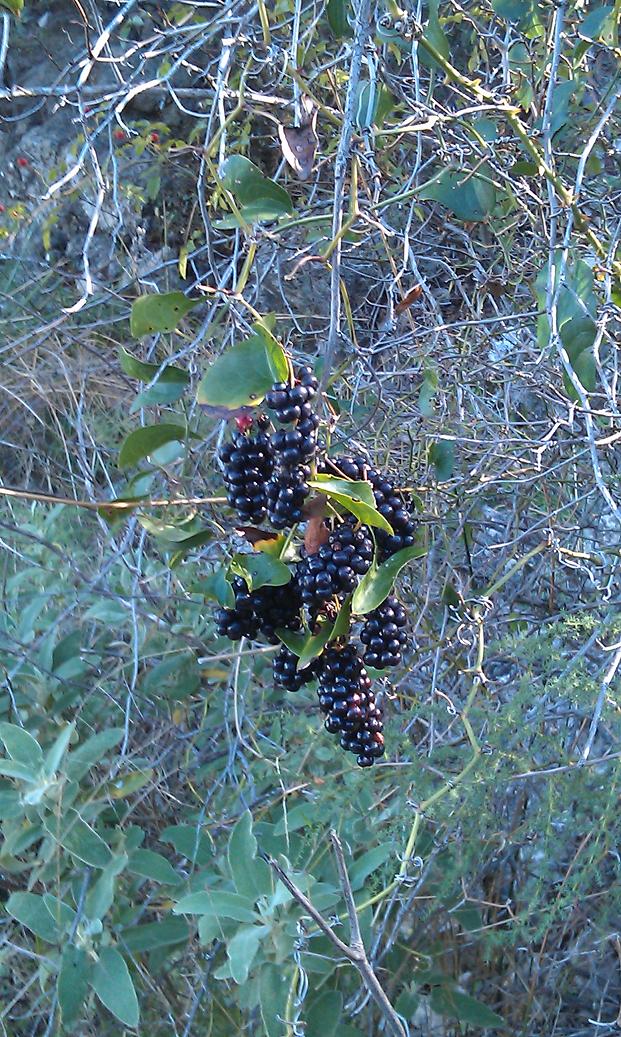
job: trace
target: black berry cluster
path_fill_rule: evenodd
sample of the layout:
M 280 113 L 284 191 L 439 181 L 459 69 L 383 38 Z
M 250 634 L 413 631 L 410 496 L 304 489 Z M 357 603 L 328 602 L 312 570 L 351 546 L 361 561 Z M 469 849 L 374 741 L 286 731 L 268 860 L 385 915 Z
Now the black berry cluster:
M 233 581 L 232 585 L 235 596 L 235 608 L 219 608 L 215 614 L 216 628 L 218 635 L 227 637 L 234 642 L 244 637 L 253 640 L 261 633 L 270 643 L 276 644 L 280 641 L 276 634 L 277 629 L 297 630 L 301 627 L 300 613 L 301 600 L 297 583 L 293 580 L 284 587 L 265 586 L 250 592 L 242 578 L 236 577 Z
M 271 390 L 266 394 L 265 401 L 268 408 L 275 413 L 277 420 L 284 425 L 310 417 L 312 413 L 310 403 L 315 396 L 318 388 L 318 381 L 310 367 L 305 366 L 298 370 L 294 386 L 283 382 L 275 383 Z
M 219 453 L 219 459 L 223 467 L 223 473 L 229 503 L 235 510 L 241 522 L 259 524 L 265 520 L 267 513 L 267 503 L 266 484 L 273 472 L 273 461 L 271 448 L 268 436 L 262 430 L 253 436 L 247 431 L 237 431 L 230 442 L 223 443 Z
M 357 481 L 367 480 L 372 486 L 377 510 L 392 526 L 394 533 L 390 534 L 384 530 L 378 529 L 376 535 L 380 560 L 384 560 L 403 548 L 411 546 L 415 541 L 416 523 L 408 507 L 407 495 L 396 489 L 393 483 L 374 468 L 362 456 L 338 456 L 328 460 L 326 470 L 334 474 L 340 474 Z
M 233 589 L 235 596 L 235 608 L 221 608 L 216 611 L 214 616 L 218 635 L 225 636 L 232 641 L 237 641 L 245 637 L 253 640 L 258 634 L 259 625 L 255 613 L 251 595 L 248 591 L 246 583 L 238 577 L 233 580 Z
M 397 666 L 402 662 L 402 650 L 407 644 L 407 636 L 405 628 L 407 623 L 407 614 L 403 605 L 395 597 L 389 597 L 376 609 L 368 614 L 360 634 L 360 640 L 365 647 L 363 660 L 366 665 L 378 669 Z
M 302 687 L 317 676 L 319 661 L 316 660 L 302 670 L 297 670 L 298 657 L 283 644 L 280 650 L 273 660 L 273 676 L 275 684 L 291 692 L 297 692 Z
M 270 524 L 277 530 L 283 529 L 302 521 L 303 515 L 303 506 L 310 489 L 307 481 L 310 476 L 310 467 L 302 465 L 297 465 L 290 469 L 278 464 L 265 488 L 267 507 L 267 512 Z
M 318 387 L 318 382 L 310 367 L 304 367 L 298 372 L 294 386 L 277 382 L 266 396 L 266 403 L 278 422 L 287 425 L 294 423 L 293 428 L 278 428 L 269 439 L 274 461 L 273 474 L 266 487 L 268 520 L 275 529 L 283 529 L 301 521 L 303 517 L 303 505 L 309 493 L 308 481 L 316 449 L 319 420 L 312 410 L 312 402 Z
M 329 534 L 327 542 L 321 546 L 317 553 L 303 557 L 298 566 L 297 573 L 300 585 L 302 601 L 311 614 L 316 613 L 322 605 L 336 595 L 342 597 L 355 589 L 360 577 L 366 573 L 370 567 L 373 558 L 374 544 L 368 527 L 362 526 L 356 529 L 352 521 L 346 520 L 340 524 Z
M 368 767 L 384 754 L 384 745 L 382 712 L 371 689 L 371 681 L 355 648 L 351 644 L 340 647 L 329 647 L 322 656 L 318 691 L 320 708 L 326 716 L 325 723 L 326 730 L 332 734 L 340 734 L 341 748 L 356 755 L 358 766 Z

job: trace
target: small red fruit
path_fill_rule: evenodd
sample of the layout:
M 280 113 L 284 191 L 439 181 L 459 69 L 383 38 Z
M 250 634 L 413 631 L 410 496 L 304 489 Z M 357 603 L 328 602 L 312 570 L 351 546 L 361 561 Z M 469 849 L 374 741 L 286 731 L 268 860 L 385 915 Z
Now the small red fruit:
M 0 213 L 4 213 L 5 212 L 5 208 L 4 204 L 0 203 Z
M 235 420 L 237 427 L 241 432 L 245 432 L 251 427 L 253 423 L 253 418 L 249 415 L 243 414 L 235 418 Z
M 150 133 L 150 139 L 151 143 L 155 144 L 159 143 L 160 139 L 159 133 L 158 133 L 154 131 Z
M 29 164 L 29 160 L 23 156 L 18 156 L 16 159 L 16 163 L 19 168 L 28 168 Z
M 118 129 L 113 132 L 113 138 L 117 141 L 121 142 L 127 140 L 126 135 L 124 131 L 120 129 Z

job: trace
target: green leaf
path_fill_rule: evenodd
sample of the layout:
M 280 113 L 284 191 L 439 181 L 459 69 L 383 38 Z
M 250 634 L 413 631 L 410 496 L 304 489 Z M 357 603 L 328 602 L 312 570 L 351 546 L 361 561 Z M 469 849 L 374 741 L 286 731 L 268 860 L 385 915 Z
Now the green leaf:
M 262 967 L 259 978 L 259 993 L 261 1016 L 267 1037 L 282 1037 L 283 1029 L 282 1020 L 285 1016 L 286 1002 L 289 989 L 289 980 L 285 970 L 274 964 L 268 963 Z
M 126 867 L 128 859 L 126 852 L 114 856 L 89 889 L 85 903 L 85 913 L 88 918 L 102 920 L 114 902 L 115 882 L 117 877 Z
M 173 825 L 166 828 L 160 833 L 159 840 L 166 843 L 171 843 L 178 854 L 194 864 L 205 865 L 211 860 L 211 844 L 206 834 L 192 825 Z
M 108 845 L 89 824 L 82 819 L 76 810 L 71 809 L 65 812 L 63 820 L 66 826 L 58 832 L 53 816 L 46 824 L 48 833 L 68 852 L 79 860 L 94 867 L 103 868 L 109 863 L 112 855 Z
M 229 349 L 212 364 L 199 384 L 197 398 L 198 404 L 234 410 L 242 406 L 254 405 L 260 403 L 275 381 L 272 369 L 275 362 L 273 347 L 267 345 L 264 333 L 257 331 L 254 335 Z M 286 360 L 281 349 L 282 357 Z
M 382 84 L 364 82 L 359 85 L 356 106 L 356 123 L 359 129 L 369 128 L 373 125 L 381 129 L 386 119 L 394 107 L 395 99 L 389 90 Z
M 384 843 L 368 851 L 354 861 L 350 869 L 350 877 L 352 889 L 356 890 L 361 888 L 369 876 L 381 865 L 393 855 L 395 851 L 393 843 Z
M 470 174 L 468 170 L 446 169 L 432 182 L 421 188 L 420 199 L 431 199 L 440 203 L 450 210 L 458 219 L 467 222 L 476 222 L 484 220 L 493 210 L 496 204 L 496 191 L 492 182 L 480 173 Z
M 88 770 L 92 766 L 101 762 L 107 753 L 119 743 L 124 736 L 124 729 L 119 727 L 113 727 L 96 734 L 77 747 L 71 750 L 63 766 L 63 771 L 72 781 L 78 781 Z
M 271 931 L 268 925 L 241 927 L 227 944 L 227 953 L 230 964 L 230 973 L 235 982 L 240 985 L 246 982 L 250 968 L 256 956 L 261 940 Z
M 340 991 L 332 990 L 325 990 L 312 1003 L 307 1013 L 306 1022 L 305 1037 L 335 1037 L 340 1031 L 343 1003 L 343 996 Z
M 120 936 L 128 951 L 132 954 L 152 951 L 162 947 L 185 943 L 189 937 L 190 930 L 184 918 L 167 917 L 159 921 L 130 927 L 122 930 Z
M 160 854 L 147 849 L 137 849 L 130 856 L 126 869 L 131 873 L 163 884 L 176 885 L 181 881 L 181 877 L 177 874 L 168 860 Z
M 326 11 L 327 17 L 332 33 L 337 39 L 352 36 L 352 29 L 348 18 L 351 14 L 351 4 L 350 0 L 328 0 Z
M 184 897 L 174 906 L 173 911 L 175 915 L 187 914 L 196 915 L 211 915 L 218 918 L 228 918 L 243 922 L 254 922 L 258 917 L 252 906 L 253 900 L 237 893 L 222 891 L 211 891 L 207 890 L 190 894 Z
M 560 337 L 572 364 L 583 351 L 592 347 L 596 337 L 597 327 L 590 317 L 576 316 L 565 322 L 560 329 Z
M 447 38 L 443 30 L 438 16 L 439 0 L 429 0 L 429 14 L 427 26 L 424 33 L 424 40 L 428 41 L 442 57 L 448 58 L 449 54 L 449 46 Z M 434 57 L 421 48 L 420 53 L 420 58 L 423 64 L 431 68 L 436 68 L 440 67 L 438 63 Z
M 289 377 L 289 363 L 281 345 L 275 337 L 266 322 L 266 317 L 252 324 L 253 329 L 263 340 L 269 367 L 275 381 L 287 381 Z
M 231 584 L 226 578 L 226 570 L 222 565 L 218 569 L 204 577 L 194 585 L 192 585 L 192 590 L 202 594 L 206 599 L 217 601 L 222 607 L 233 608 L 235 604 L 235 596 Z
M 507 1029 L 507 1025 L 503 1019 L 484 1004 L 469 996 L 449 987 L 440 986 L 432 989 L 430 1001 L 432 1009 L 442 1015 L 458 1019 L 460 1022 L 485 1028 Z
M 493 9 L 498 16 L 506 20 L 516 22 L 520 22 L 527 18 L 532 8 L 532 0 L 492 0 L 492 5 Z
M 65 727 L 46 754 L 44 762 L 44 772 L 49 777 L 53 776 L 58 769 L 68 747 L 70 739 L 75 729 L 75 721 Z
M 257 842 L 252 829 L 252 816 L 249 810 L 245 810 L 233 828 L 229 840 L 227 854 L 229 868 L 239 894 L 253 901 L 271 892 L 271 873 L 268 865 L 261 859 L 256 859 L 257 849 Z
M 131 312 L 130 329 L 132 336 L 139 337 L 158 332 L 173 332 L 184 316 L 199 304 L 202 300 L 190 300 L 181 292 L 175 292 L 153 294 L 142 296 L 134 301 Z
M 411 560 L 422 557 L 426 554 L 426 548 L 419 545 L 413 545 L 397 552 L 379 566 L 374 564 L 362 578 L 353 595 L 352 602 L 352 612 L 356 615 L 363 615 L 377 608 L 389 595 L 397 576 L 403 567 Z
M 454 468 L 454 442 L 447 440 L 439 440 L 430 446 L 429 453 L 429 459 L 436 469 L 436 476 L 439 481 L 446 481 L 451 478 Z
M 284 214 L 293 212 L 293 203 L 287 191 L 270 179 L 264 176 L 256 165 L 241 155 L 232 155 L 223 164 L 221 178 L 223 186 L 233 194 L 240 207 L 243 218 L 248 222 L 276 219 Z
M 610 45 L 614 45 L 614 6 L 608 5 L 596 8 L 588 13 L 580 24 L 578 28 L 579 35 L 593 41 L 601 41 Z
M 91 986 L 100 1000 L 109 1011 L 123 1024 L 132 1027 L 138 1026 L 140 1016 L 138 1003 L 133 982 L 124 959 L 120 953 L 113 947 L 105 947 L 100 950 L 99 959 L 95 965 L 91 980 Z
M 91 970 L 91 964 L 86 951 L 70 944 L 64 948 L 57 980 L 57 994 L 63 1027 L 71 1028 L 78 1020 L 88 993 L 89 978 Z
M 11 13 L 17 17 L 19 17 L 24 7 L 24 0 L 0 0 L 0 7 L 6 8 Z
M 297 667 L 298 670 L 303 670 L 316 658 L 322 654 L 324 648 L 329 641 L 331 637 L 334 625 L 328 622 L 324 622 L 317 634 L 308 636 L 305 640 L 298 660 Z
M 45 941 L 51 943 L 55 942 L 60 938 L 60 933 L 42 897 L 28 892 L 18 892 L 11 894 L 5 905 L 8 914 Z
M 22 727 L 5 722 L 0 722 L 0 737 L 9 756 L 14 760 L 30 767 L 39 767 L 43 761 L 43 755 L 42 750 L 35 738 Z
M 50 894 L 43 894 L 43 901 L 57 928 L 61 932 L 66 931 L 73 923 L 75 919 L 75 912 L 72 908 L 57 897 Z
M 14 760 L 0 760 L 0 775 L 2 775 L 20 780 L 25 781 L 31 784 L 36 784 L 39 779 L 39 775 L 30 768 L 27 764 Z
M 343 480 L 320 476 L 314 480 L 309 480 L 309 485 L 321 492 L 353 514 L 361 522 L 367 525 L 383 529 L 392 534 L 393 529 L 384 517 L 379 513 L 375 507 L 372 488 L 368 482 L 350 482 Z M 373 501 L 371 505 L 367 501 L 369 493 Z M 342 491 L 337 488 L 336 484 L 343 487 Z
M 290 582 L 292 575 L 290 569 L 280 560 L 264 553 L 243 554 L 239 553 L 233 556 L 231 569 L 238 575 L 242 576 L 250 590 L 255 590 L 267 585 L 272 586 L 283 586 Z
M 189 374 L 183 369 L 172 366 L 166 366 L 160 371 L 162 365 L 140 361 L 125 349 L 121 347 L 119 351 L 120 364 L 123 371 L 130 376 L 145 382 L 149 382 L 160 372 L 158 383 L 182 385 L 187 386 L 190 381 Z
M 163 423 L 156 425 L 142 427 L 135 430 L 126 437 L 120 449 L 118 464 L 121 469 L 133 466 L 163 445 L 172 441 L 183 442 L 186 437 L 185 427 L 169 423 Z
M 12 788 L 5 786 L 3 782 L 0 791 L 0 820 L 10 820 L 24 815 L 25 809 L 18 792 Z

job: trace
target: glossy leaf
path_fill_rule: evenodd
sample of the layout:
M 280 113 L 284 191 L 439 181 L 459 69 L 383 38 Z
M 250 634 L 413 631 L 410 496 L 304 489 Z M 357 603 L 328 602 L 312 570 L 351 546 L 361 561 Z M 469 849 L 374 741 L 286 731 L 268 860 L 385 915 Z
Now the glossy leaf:
M 65 1029 L 71 1028 L 78 1020 L 88 994 L 89 980 L 92 964 L 85 950 L 69 943 L 63 950 L 56 988 L 62 1023 Z
M 159 372 L 158 383 L 183 385 L 187 386 L 190 381 L 189 374 L 183 369 L 172 366 L 167 366 L 162 369 L 160 364 L 150 363 L 140 361 L 125 349 L 121 347 L 119 351 L 119 359 L 122 370 L 130 376 L 149 383 Z
M 20 16 L 24 6 L 24 0 L 0 0 L 0 8 L 4 8 L 14 15 L 18 17 Z
M 235 603 L 235 596 L 231 584 L 226 578 L 226 569 L 221 566 L 217 569 L 205 577 L 192 586 L 192 590 L 202 594 L 206 599 L 218 602 L 222 607 L 233 608 Z
M 232 193 L 240 207 L 243 218 L 248 222 L 257 222 L 274 219 L 293 211 L 293 203 L 287 191 L 272 180 L 264 176 L 258 167 L 248 159 L 240 155 L 232 155 L 224 162 L 221 173 L 222 185 Z
M 302 670 L 308 667 L 313 660 L 321 655 L 332 634 L 333 626 L 330 622 L 324 622 L 317 634 L 310 635 L 306 638 L 298 660 L 297 669 Z
M 309 480 L 309 485 L 323 493 L 329 498 L 349 511 L 361 522 L 367 525 L 383 529 L 389 533 L 393 532 L 392 528 L 385 518 L 379 513 L 375 507 L 372 488 L 368 482 L 349 482 L 345 480 L 318 477 L 314 480 Z M 373 503 L 368 501 L 369 495 Z
M 397 552 L 379 566 L 374 564 L 362 578 L 353 595 L 352 602 L 352 612 L 356 615 L 363 615 L 377 608 L 390 594 L 395 580 L 400 571 L 409 561 L 422 557 L 426 554 L 426 548 L 416 545 L 412 545 Z
M 158 332 L 173 332 L 185 315 L 198 305 L 201 300 L 190 300 L 182 292 L 174 291 L 173 292 L 144 295 L 134 301 L 131 312 L 130 329 L 132 336 L 140 338 L 146 335 Z
M 212 364 L 199 384 L 197 398 L 199 404 L 231 410 L 260 403 L 274 382 L 273 367 L 281 365 L 272 343 L 267 342 L 262 330 L 258 330 L 252 336 L 229 349 Z M 286 359 L 280 347 L 280 355 L 286 366 Z
M 186 429 L 182 426 L 170 423 L 162 423 L 157 425 L 147 426 L 136 429 L 125 438 L 120 450 L 118 462 L 119 468 L 124 469 L 132 466 L 151 454 L 160 447 L 172 441 L 184 442 L 186 435 Z
M 272 586 L 283 586 L 290 582 L 292 575 L 291 570 L 280 560 L 270 555 L 261 553 L 251 554 L 244 554 L 238 553 L 233 556 L 232 570 L 238 575 L 242 576 L 250 590 L 255 590 L 267 585 Z
M 91 985 L 97 996 L 107 1009 L 123 1024 L 130 1027 L 137 1027 L 140 1016 L 138 1002 L 133 982 L 125 961 L 119 951 L 112 947 L 104 947 L 100 949 L 99 958 L 94 967 L 91 981 Z

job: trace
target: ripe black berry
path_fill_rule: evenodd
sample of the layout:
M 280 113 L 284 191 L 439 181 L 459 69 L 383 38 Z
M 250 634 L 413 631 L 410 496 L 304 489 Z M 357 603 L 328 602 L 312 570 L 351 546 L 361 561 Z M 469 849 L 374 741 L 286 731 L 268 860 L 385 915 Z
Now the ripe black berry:
M 343 647 L 329 647 L 321 658 L 318 693 L 321 712 L 326 713 L 325 727 L 329 733 L 341 735 L 340 744 L 345 750 L 356 754 L 358 765 L 362 767 L 370 766 L 384 752 L 382 715 L 371 689 L 371 681 L 355 649 L 351 644 Z
M 362 526 L 355 530 L 353 523 L 347 520 L 337 526 L 329 535 L 327 542 L 320 547 L 317 553 L 302 558 L 297 570 L 303 602 L 310 612 L 315 611 L 335 595 L 343 596 L 354 591 L 360 577 L 370 568 L 373 557 L 373 541 L 368 527 Z
M 310 417 L 312 413 L 310 402 L 316 394 L 318 382 L 310 367 L 303 367 L 297 372 L 296 383 L 292 386 L 284 382 L 275 383 L 270 391 L 266 394 L 265 401 L 268 408 L 274 412 L 277 419 L 281 423 L 286 424 Z
M 389 597 L 376 609 L 368 614 L 360 634 L 360 640 L 366 648 L 363 658 L 366 665 L 378 669 L 399 665 L 402 661 L 402 650 L 407 644 L 407 634 L 405 628 L 407 621 L 407 615 L 405 607 L 393 597 Z
M 303 517 L 303 505 L 310 491 L 307 481 L 311 470 L 305 465 L 298 465 L 291 470 L 278 468 L 273 474 L 265 487 L 268 517 L 271 524 L 276 529 L 283 529 L 301 521 Z
M 313 663 L 301 671 L 297 669 L 298 657 L 283 644 L 280 650 L 273 660 L 273 677 L 276 684 L 291 692 L 296 692 L 315 677 L 317 672 L 317 665 Z
M 237 641 L 245 637 L 253 640 L 257 635 L 259 626 L 254 610 L 251 596 L 248 592 L 245 582 L 238 577 L 233 582 L 233 588 L 235 595 L 235 605 L 234 609 L 224 608 L 217 609 L 214 616 L 216 624 L 216 631 L 221 636 L 225 636 L 232 641 Z
M 236 511 L 241 522 L 261 523 L 267 515 L 266 483 L 272 474 L 273 462 L 269 440 L 264 432 L 260 432 L 254 437 L 244 432 L 237 432 L 230 441 L 223 444 L 219 453 L 219 459 L 223 467 L 223 473 L 229 503 Z

